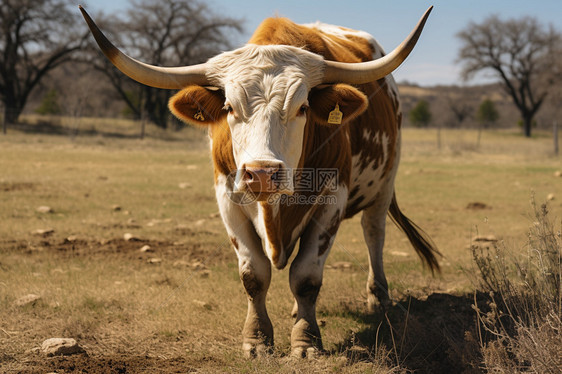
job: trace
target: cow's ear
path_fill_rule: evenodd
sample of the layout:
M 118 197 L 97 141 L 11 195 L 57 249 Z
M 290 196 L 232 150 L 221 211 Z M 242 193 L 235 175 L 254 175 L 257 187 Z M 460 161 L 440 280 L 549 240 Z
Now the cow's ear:
M 368 106 L 368 100 L 365 94 L 350 85 L 344 84 L 335 84 L 333 85 L 319 86 L 311 90 L 309 97 L 309 101 L 312 117 L 318 123 L 328 125 L 335 125 L 348 123 L 356 118 L 366 110 Z
M 199 126 L 205 126 L 213 124 L 221 120 L 227 113 L 223 110 L 225 98 L 221 90 L 214 88 L 192 85 L 183 89 L 170 98 L 168 105 L 171 112 L 177 117 L 188 124 Z

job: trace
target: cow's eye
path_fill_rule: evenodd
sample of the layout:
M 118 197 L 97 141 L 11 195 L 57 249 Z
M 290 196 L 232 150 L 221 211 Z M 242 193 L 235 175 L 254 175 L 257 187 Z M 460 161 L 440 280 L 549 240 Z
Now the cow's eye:
M 231 105 L 230 104 L 226 104 L 223 108 L 223 110 L 227 111 L 229 113 L 233 113 L 234 111 Z
M 297 116 L 302 116 L 306 115 L 307 112 L 309 107 L 307 106 L 309 105 L 302 105 L 299 109 L 298 114 L 297 112 Z

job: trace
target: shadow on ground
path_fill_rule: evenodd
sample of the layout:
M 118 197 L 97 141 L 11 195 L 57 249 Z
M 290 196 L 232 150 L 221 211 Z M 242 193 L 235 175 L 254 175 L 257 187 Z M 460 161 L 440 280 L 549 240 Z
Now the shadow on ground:
M 409 372 L 424 373 L 478 373 L 482 372 L 479 368 L 481 362 L 480 349 L 480 339 L 475 311 L 472 306 L 476 303 L 481 308 L 487 303 L 487 295 L 482 293 L 459 296 L 435 292 L 424 299 L 410 298 L 397 303 L 385 313 L 381 311 L 373 315 L 351 311 L 347 313 L 370 327 L 350 335 L 346 340 L 339 344 L 336 353 L 346 354 L 351 362 L 376 360 L 377 345 L 384 344 L 390 352 L 390 364 L 397 365 Z

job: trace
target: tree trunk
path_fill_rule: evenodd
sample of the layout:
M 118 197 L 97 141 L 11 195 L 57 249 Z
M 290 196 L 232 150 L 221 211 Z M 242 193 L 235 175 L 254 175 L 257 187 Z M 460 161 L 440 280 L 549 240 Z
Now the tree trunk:
M 7 126 L 16 123 L 19 116 L 22 110 L 14 106 L 8 105 L 6 105 L 4 109 L 3 126 L 3 133 L 6 134 L 7 132 Z
M 147 119 L 144 111 L 142 111 L 141 114 L 140 123 L 141 121 L 141 126 L 140 139 L 142 140 L 145 138 L 146 124 Z
M 6 108 L 5 108 L 3 117 L 2 118 L 2 131 L 5 136 L 7 133 L 7 123 L 6 112 Z
M 524 134 L 525 136 L 530 138 L 531 137 L 532 123 L 532 117 L 526 116 L 523 119 L 524 130 Z

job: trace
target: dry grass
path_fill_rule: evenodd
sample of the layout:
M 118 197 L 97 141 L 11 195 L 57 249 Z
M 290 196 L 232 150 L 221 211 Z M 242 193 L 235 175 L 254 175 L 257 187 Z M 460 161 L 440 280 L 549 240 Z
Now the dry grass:
M 477 138 L 474 131 L 443 131 L 443 148 L 436 149 L 434 132 L 408 129 L 404 133 L 403 158 L 397 181 L 397 197 L 406 214 L 430 233 L 444 254 L 442 278 L 433 278 L 424 270 L 402 234 L 389 224 L 385 262 L 392 295 L 398 303 L 386 314 L 366 315 L 367 254 L 357 216 L 343 223 L 329 258 L 317 312 L 328 355 L 312 362 L 288 359 L 292 300 L 286 271 L 274 272 L 267 304 L 275 328 L 276 351 L 267 359 L 245 361 L 240 352 L 240 334 L 247 304 L 238 276 L 236 260 L 217 213 L 205 133 L 192 129 L 179 133 L 148 129 L 149 139 L 136 140 L 136 123 L 84 120 L 74 135 L 64 127 L 55 135 L 38 133 L 34 124 L 0 138 L 0 301 L 0 371 L 175 372 L 346 372 L 471 372 L 480 366 L 475 325 L 472 285 L 462 268 L 471 261 L 470 241 L 475 231 L 491 233 L 509 243 L 525 240 L 526 223 L 522 218 L 532 189 L 540 200 L 559 189 L 561 179 L 553 177 L 561 162 L 549 155 L 549 138 L 522 139 L 509 132 L 485 133 L 480 150 L 464 146 Z M 75 337 L 90 356 L 46 359 L 32 351 L 44 340 L 56 336 Z M 42 297 L 36 303 L 22 307 L 15 306 L 16 299 L 31 292 Z M 482 202 L 492 209 L 466 209 L 470 202 Z M 550 203 L 553 214 L 561 215 L 560 199 Z M 39 213 L 36 208 L 44 205 L 52 207 L 53 213 Z M 36 229 L 53 229 L 48 236 L 34 234 Z M 140 238 L 136 241 L 124 241 L 125 232 Z M 154 252 L 138 251 L 147 244 Z
M 474 258 L 480 272 L 480 288 L 489 293 L 490 299 L 487 304 L 488 313 L 475 306 L 482 328 L 481 339 L 484 367 L 490 372 L 518 372 L 527 371 L 541 373 L 562 373 L 562 295 L 561 291 L 562 269 L 562 221 L 555 225 L 549 216 L 547 205 L 543 204 L 540 208 L 533 204 L 534 214 L 527 244 L 527 253 L 522 256 L 515 255 L 499 242 L 489 249 L 474 248 Z

